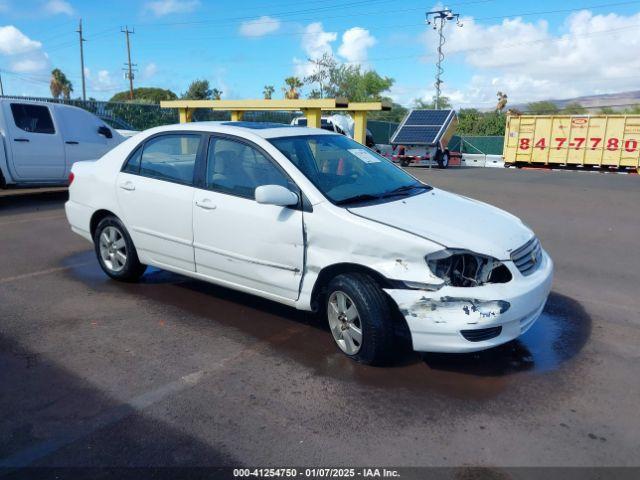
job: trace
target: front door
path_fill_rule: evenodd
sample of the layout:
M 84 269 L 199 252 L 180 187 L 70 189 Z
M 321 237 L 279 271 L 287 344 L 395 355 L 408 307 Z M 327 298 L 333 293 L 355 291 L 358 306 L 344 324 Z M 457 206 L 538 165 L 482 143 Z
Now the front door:
M 276 184 L 296 190 L 295 186 L 277 164 L 256 146 L 238 139 L 213 136 L 209 142 L 205 178 L 203 187 L 195 190 L 193 219 L 194 225 L 194 247 L 197 272 L 231 285 L 240 286 L 249 291 L 261 292 L 291 300 L 297 299 L 304 265 L 304 252 L 302 212 L 299 208 L 282 207 L 257 203 L 254 198 L 255 188 L 261 185 Z
M 60 129 L 54 122 L 51 109 L 45 105 L 25 103 L 14 103 L 4 102 L 4 113 L 8 130 L 7 141 L 7 146 L 10 151 L 11 165 L 16 178 L 22 181 L 45 182 L 61 182 L 65 180 L 65 157 L 62 136 Z
M 190 271 L 195 271 L 193 247 L 193 186 L 195 163 L 201 140 L 201 134 L 180 133 L 155 136 L 148 140 L 131 155 L 123 169 L 119 174 L 116 187 L 118 200 L 122 214 L 142 262 L 149 262 L 157 266 Z

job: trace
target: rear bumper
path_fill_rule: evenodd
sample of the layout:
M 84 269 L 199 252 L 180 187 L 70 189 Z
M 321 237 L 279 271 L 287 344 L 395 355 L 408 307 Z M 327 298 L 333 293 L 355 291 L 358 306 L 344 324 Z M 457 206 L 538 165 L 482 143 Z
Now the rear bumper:
M 90 231 L 90 223 L 92 215 L 94 211 L 91 207 L 70 200 L 65 203 L 65 213 L 72 231 L 82 236 L 93 243 Z
M 515 279 L 506 284 L 485 285 L 481 287 L 467 288 L 445 287 L 435 292 L 419 290 L 385 289 L 386 293 L 395 301 L 404 316 L 410 331 L 414 350 L 428 352 L 445 352 L 460 353 L 484 350 L 511 341 L 526 332 L 535 322 L 542 312 L 551 288 L 553 277 L 553 262 L 546 252 L 543 252 L 541 265 L 534 273 L 527 277 L 523 276 L 516 270 L 514 265 L 508 265 Z M 466 338 L 473 338 L 480 341 L 471 341 Z

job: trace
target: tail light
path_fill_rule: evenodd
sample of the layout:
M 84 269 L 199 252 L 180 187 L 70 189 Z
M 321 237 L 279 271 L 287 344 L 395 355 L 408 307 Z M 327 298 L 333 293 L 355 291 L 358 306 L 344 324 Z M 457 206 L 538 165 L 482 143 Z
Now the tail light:
M 70 187 L 75 177 L 74 173 L 72 172 L 70 172 L 68 179 L 68 184 Z

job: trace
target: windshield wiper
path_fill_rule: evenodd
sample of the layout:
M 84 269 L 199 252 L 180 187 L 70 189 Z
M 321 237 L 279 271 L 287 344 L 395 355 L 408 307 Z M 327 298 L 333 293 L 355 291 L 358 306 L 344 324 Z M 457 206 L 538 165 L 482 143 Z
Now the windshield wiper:
M 381 195 L 363 194 L 353 196 L 333 202 L 337 205 L 342 205 L 354 203 L 364 202 L 372 200 L 377 200 L 381 198 Z
M 387 197 L 405 193 L 418 188 L 430 190 L 432 187 L 422 184 L 414 184 L 412 185 L 405 185 L 389 191 L 383 192 L 379 197 Z

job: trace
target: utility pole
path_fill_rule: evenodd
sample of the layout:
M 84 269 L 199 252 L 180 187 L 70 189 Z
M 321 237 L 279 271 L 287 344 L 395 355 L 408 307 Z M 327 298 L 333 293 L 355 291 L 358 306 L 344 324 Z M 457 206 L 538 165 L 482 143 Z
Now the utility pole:
M 85 102 L 86 100 L 86 92 L 85 75 L 84 62 L 83 47 L 83 43 L 87 40 L 83 38 L 82 18 L 79 21 L 79 27 L 77 31 L 79 35 L 80 53 L 81 72 L 82 86 L 82 97 Z
M 125 78 L 129 79 L 130 90 L 129 95 L 130 100 L 133 100 L 133 90 L 134 68 L 137 64 L 132 64 L 131 59 L 130 42 L 129 35 L 135 33 L 134 30 L 129 30 L 127 25 L 120 32 L 125 33 L 126 37 L 127 52 L 128 58 L 128 62 L 124 64 L 129 68 L 125 69 L 128 70 L 125 74 Z
M 2 82 L 2 78 L 1 73 L 2 73 L 0 70 L 0 96 L 4 96 L 3 86 Z
M 462 24 L 459 20 L 459 14 L 453 12 L 448 8 L 446 7 L 442 10 L 426 12 L 426 21 L 428 25 L 433 25 L 433 29 L 438 31 L 439 36 L 438 57 L 436 67 L 436 81 L 434 85 L 436 89 L 435 102 L 435 109 L 438 110 L 440 106 L 441 86 L 442 82 L 441 77 L 444 71 L 442 67 L 442 63 L 444 59 L 443 46 L 445 42 L 445 38 L 443 32 L 443 28 L 446 22 L 449 21 L 456 20 L 456 25 L 462 28 Z

